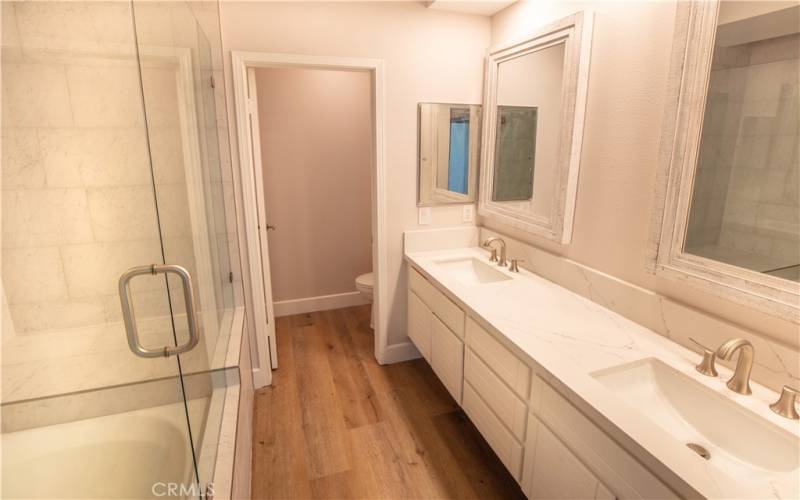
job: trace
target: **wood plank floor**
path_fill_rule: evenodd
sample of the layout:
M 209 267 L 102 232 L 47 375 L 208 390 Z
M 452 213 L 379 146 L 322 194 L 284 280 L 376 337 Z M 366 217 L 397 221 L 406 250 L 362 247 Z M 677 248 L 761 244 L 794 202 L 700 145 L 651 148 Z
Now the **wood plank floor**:
M 252 498 L 275 498 L 525 498 L 517 484 L 443 386 L 425 361 L 418 360 L 386 366 L 377 365 L 373 353 L 373 334 L 369 326 L 369 305 L 279 318 L 276 322 L 279 369 L 273 372 L 273 385 L 256 392 L 252 476 Z

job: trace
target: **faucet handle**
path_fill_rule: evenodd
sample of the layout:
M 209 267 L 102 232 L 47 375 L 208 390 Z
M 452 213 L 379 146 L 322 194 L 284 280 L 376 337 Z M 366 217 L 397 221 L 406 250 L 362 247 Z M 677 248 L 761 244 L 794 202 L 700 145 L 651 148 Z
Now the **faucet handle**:
M 797 411 L 796 407 L 796 403 L 800 395 L 800 391 L 797 390 L 787 385 L 784 385 L 779 398 L 776 402 L 770 405 L 770 409 L 781 416 L 794 420 L 800 419 L 800 416 Z
M 509 271 L 512 272 L 518 273 L 519 271 L 518 263 L 523 262 L 525 262 L 524 259 L 518 259 L 512 258 L 510 264 Z
M 707 376 L 714 377 L 719 376 L 715 366 L 716 352 L 703 345 L 689 336 L 689 340 L 691 341 L 703 350 L 703 360 L 694 368 L 700 373 Z

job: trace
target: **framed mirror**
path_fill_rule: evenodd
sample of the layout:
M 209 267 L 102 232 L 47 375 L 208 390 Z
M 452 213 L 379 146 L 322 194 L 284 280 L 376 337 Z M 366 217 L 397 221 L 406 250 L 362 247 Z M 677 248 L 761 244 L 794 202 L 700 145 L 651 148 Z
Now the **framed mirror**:
M 481 215 L 563 244 L 571 241 L 583 129 L 591 42 L 591 14 L 580 12 L 544 27 L 522 42 L 490 50 L 487 58 L 481 184 L 478 210 Z
M 478 165 L 480 148 L 481 106 L 466 104 L 420 103 L 418 107 L 418 206 L 474 203 L 476 198 Z
M 678 3 L 670 85 L 661 146 L 656 209 L 653 225 L 651 267 L 657 274 L 684 281 L 714 294 L 800 323 L 800 114 L 800 6 L 795 2 L 722 1 Z

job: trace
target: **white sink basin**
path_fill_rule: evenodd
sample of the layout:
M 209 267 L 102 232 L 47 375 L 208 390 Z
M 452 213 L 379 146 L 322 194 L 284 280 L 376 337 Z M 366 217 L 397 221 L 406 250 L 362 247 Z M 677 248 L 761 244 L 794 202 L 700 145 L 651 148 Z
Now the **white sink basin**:
M 438 266 L 440 266 L 455 278 L 467 285 L 472 285 L 490 283 L 502 281 L 511 280 L 512 278 L 494 268 L 493 266 L 474 257 L 462 257 L 458 258 L 443 259 L 434 261 Z
M 708 452 L 710 462 L 736 478 L 763 483 L 766 475 L 796 473 L 800 463 L 800 439 L 760 417 L 657 359 L 649 358 L 632 363 L 596 372 L 591 375 L 618 396 L 634 409 L 653 421 L 679 442 L 676 446 L 692 443 L 700 446 Z M 695 449 L 698 454 L 703 450 Z

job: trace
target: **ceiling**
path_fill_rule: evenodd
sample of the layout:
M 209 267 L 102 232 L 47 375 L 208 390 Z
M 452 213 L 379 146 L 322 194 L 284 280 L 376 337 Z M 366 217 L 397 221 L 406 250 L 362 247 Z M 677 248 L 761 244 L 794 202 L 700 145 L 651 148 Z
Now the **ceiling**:
M 425 2 L 426 6 L 431 9 L 438 10 L 465 13 L 479 15 L 490 16 L 514 3 L 517 0 L 498 0 L 476 1 L 450 0 L 435 0 Z

